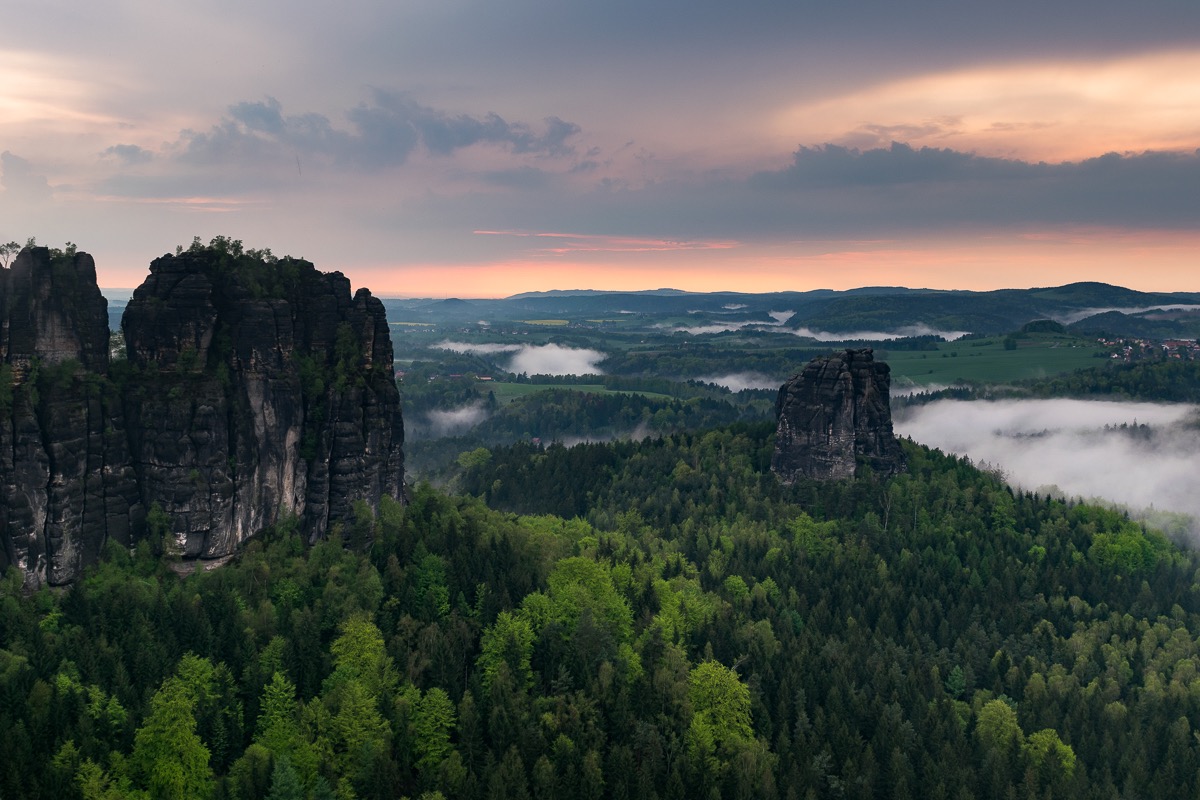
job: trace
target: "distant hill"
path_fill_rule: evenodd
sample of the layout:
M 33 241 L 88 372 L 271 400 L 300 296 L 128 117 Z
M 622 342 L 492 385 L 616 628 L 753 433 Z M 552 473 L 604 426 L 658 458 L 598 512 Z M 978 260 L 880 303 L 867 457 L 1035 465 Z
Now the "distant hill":
M 616 292 L 605 290 L 584 289 L 554 290 L 520 293 L 504 298 L 508 300 L 524 300 L 536 298 L 575 296 L 592 296 L 604 294 L 622 294 L 668 296 L 699 294 L 694 292 L 669 288 L 658 288 L 660 289 Z
M 1200 339 L 1200 310 L 1158 311 L 1149 311 L 1136 314 L 1127 314 L 1114 310 L 1088 317 L 1069 326 L 1071 331 L 1078 334 L 1102 334 L 1114 337 L 1156 339 Z
M 1103 331 L 1136 336 L 1138 331 L 1155 331 L 1167 336 L 1194 337 L 1200 323 L 1176 311 L 1174 322 L 1160 311 L 1164 306 L 1200 309 L 1200 292 L 1142 292 L 1098 282 L 1080 282 L 1057 287 L 995 290 L 984 292 L 877 286 L 840 291 L 823 289 L 800 292 L 745 293 L 735 292 L 691 293 L 673 289 L 620 292 L 592 290 L 560 290 L 524 293 L 501 299 L 404 300 L 384 299 L 390 319 L 439 323 L 519 321 L 532 318 L 599 319 L 625 318 L 650 321 L 685 316 L 699 325 L 710 322 L 778 325 L 769 315 L 792 312 L 780 330 L 843 333 L 917 330 L 995 334 L 1013 331 L 1036 319 L 1052 319 L 1081 332 Z M 1087 321 L 1102 314 L 1100 326 Z

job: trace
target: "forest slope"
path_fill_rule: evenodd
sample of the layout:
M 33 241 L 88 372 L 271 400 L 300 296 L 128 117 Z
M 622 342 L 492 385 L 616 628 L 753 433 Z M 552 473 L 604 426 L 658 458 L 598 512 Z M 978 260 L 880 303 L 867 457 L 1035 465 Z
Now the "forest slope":
M 0 768 L 0 795 L 9 800 L 39 797 L 398 797 L 440 792 L 447 797 L 1195 797 L 1200 759 L 1200 601 L 1194 579 L 1200 559 L 1109 511 L 1019 494 L 961 460 L 906 444 L 909 472 L 892 479 L 781 487 L 767 471 L 773 441 L 769 423 L 633 443 L 503 448 L 473 462 L 462 484 L 491 503 L 417 486 L 407 507 L 385 502 L 377 519 L 362 506 L 345 531 L 351 550 L 325 542 L 309 550 L 287 524 L 250 543 L 235 564 L 181 579 L 143 551 L 129 559 L 120 550 L 69 591 L 21 597 L 18 577 L 6 581 L 0 600 L 0 735 L 11 745 Z

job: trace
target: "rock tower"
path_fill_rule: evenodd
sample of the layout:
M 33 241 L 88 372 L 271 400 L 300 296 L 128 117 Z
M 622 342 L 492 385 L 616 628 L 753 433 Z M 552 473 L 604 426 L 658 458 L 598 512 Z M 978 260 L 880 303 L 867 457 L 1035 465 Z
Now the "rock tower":
M 787 485 L 802 479 L 831 480 L 853 478 L 859 471 L 860 465 L 869 465 L 876 474 L 890 475 L 904 470 L 903 454 L 893 431 L 890 408 L 890 371 L 887 364 L 874 361 L 872 349 L 849 349 L 839 354 L 816 358 L 781 387 L 776 404 L 777 436 L 771 470 Z
M 167 536 L 166 544 L 186 558 L 218 558 L 234 552 L 247 537 L 287 516 L 296 518 L 312 540 L 327 535 L 336 521 L 349 518 L 358 500 L 376 508 L 384 495 L 404 500 L 403 426 L 383 303 L 362 288 L 351 297 L 349 280 L 339 273 L 320 273 L 307 261 L 242 250 L 240 243 L 219 239 L 154 260 L 144 283 L 134 292 L 122 320 L 128 358 L 110 359 L 106 303 L 97 286 L 93 259 L 86 254 L 27 247 L 0 276 L 0 569 L 17 565 L 30 586 L 68 583 L 97 558 L 108 539 L 127 546 L 148 535 Z

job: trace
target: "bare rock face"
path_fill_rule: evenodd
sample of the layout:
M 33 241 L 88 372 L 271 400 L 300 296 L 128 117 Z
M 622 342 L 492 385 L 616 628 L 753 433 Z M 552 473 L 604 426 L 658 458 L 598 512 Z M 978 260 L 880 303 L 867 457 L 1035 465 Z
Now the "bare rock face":
M 107 305 L 97 286 L 93 259 L 86 254 L 36 247 L 22 250 L 9 269 L 0 270 L 0 569 L 16 564 L 31 585 L 68 582 L 88 563 L 95 561 L 109 537 L 128 545 L 131 521 L 140 520 L 137 486 L 128 458 L 119 396 L 105 377 L 109 363 Z
M 320 273 L 310 263 L 293 259 L 270 259 L 206 247 L 154 260 L 149 278 L 132 295 L 122 321 L 133 377 L 126 391 L 132 457 L 147 508 L 156 503 L 169 520 L 170 534 L 186 557 L 213 558 L 227 555 L 252 534 L 288 515 L 298 518 L 314 538 L 325 536 L 333 520 L 347 518 L 356 500 L 377 507 L 382 496 L 403 498 L 402 423 L 392 368 L 392 349 L 382 303 L 363 288 L 351 299 L 349 280 L 339 273 Z
M 339 273 L 321 274 L 309 262 L 241 251 L 240 244 L 214 239 L 214 244 L 159 258 L 130 301 L 123 322 L 129 360 L 110 363 L 107 305 L 97 288 L 94 263 L 87 254 L 28 247 L 0 277 L 0 570 L 17 565 L 30 586 L 68 583 L 97 558 L 109 539 L 126 546 L 146 536 L 162 537 L 184 557 L 215 558 L 231 554 L 249 535 L 293 515 L 314 539 L 324 536 L 362 500 L 375 509 L 384 495 L 403 500 L 403 427 L 392 369 L 392 348 L 382 303 L 363 288 L 351 298 L 349 281 Z
M 893 431 L 890 408 L 890 370 L 887 364 L 874 361 L 872 349 L 860 349 L 815 359 L 780 388 L 776 408 L 778 423 L 776 444 L 771 470 L 787 485 L 802 479 L 831 480 L 853 478 L 861 464 L 868 464 L 876 474 L 890 475 L 904 470 L 903 454 Z

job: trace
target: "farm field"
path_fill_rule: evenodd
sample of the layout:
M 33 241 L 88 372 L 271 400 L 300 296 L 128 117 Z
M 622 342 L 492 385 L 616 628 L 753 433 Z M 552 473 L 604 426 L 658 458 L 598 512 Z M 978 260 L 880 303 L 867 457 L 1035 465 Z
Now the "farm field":
M 959 383 L 1005 383 L 1023 379 L 1053 376 L 1101 364 L 1104 350 L 1090 340 L 1054 334 L 1030 334 L 1028 338 L 1016 339 L 1017 349 L 1005 349 L 1005 337 L 947 342 L 939 345 L 937 351 L 887 351 L 885 347 L 876 347 L 876 355 L 891 366 L 893 388 L 942 386 Z

